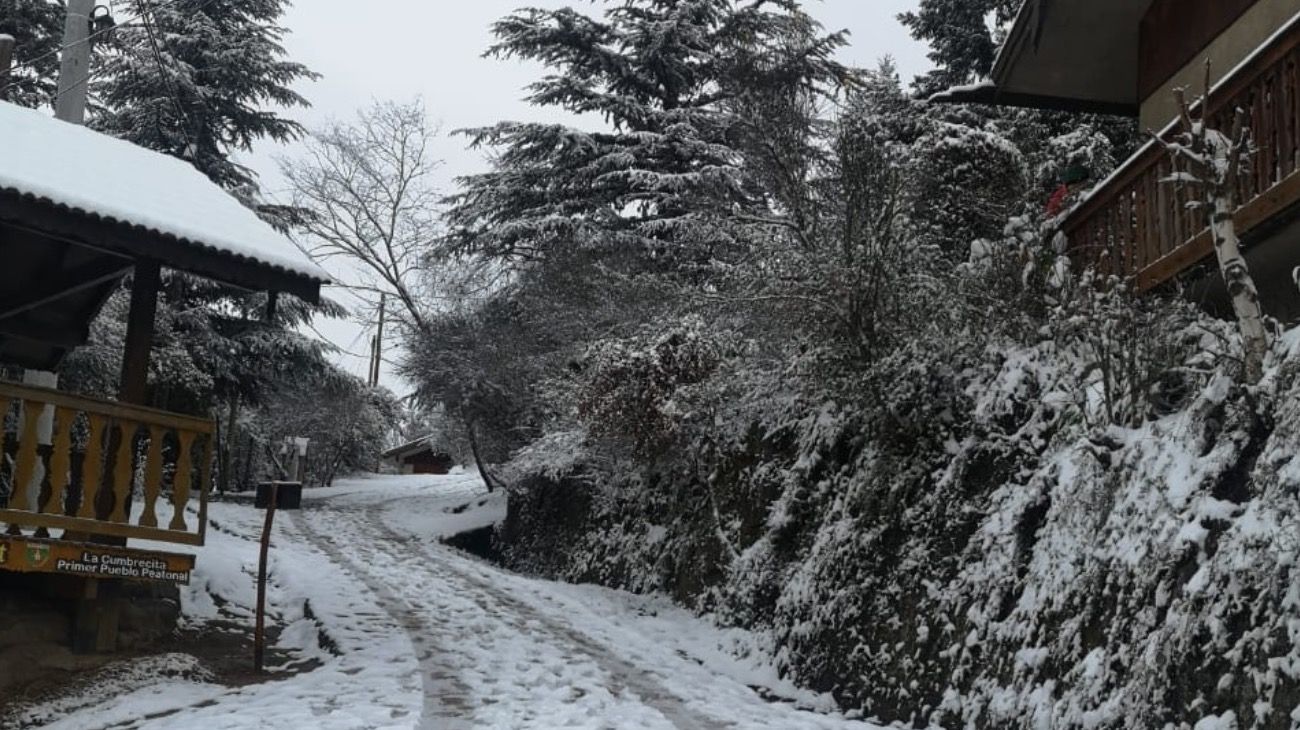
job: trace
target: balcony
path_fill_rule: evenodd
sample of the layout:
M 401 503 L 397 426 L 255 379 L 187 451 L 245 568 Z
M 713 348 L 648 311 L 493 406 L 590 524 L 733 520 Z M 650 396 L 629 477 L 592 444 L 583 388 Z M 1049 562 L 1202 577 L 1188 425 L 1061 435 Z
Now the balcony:
M 213 422 L 119 403 L 75 396 L 57 391 L 0 383 L 0 412 L 6 427 L 0 433 L 0 517 L 8 536 L 50 537 L 49 530 L 63 529 L 62 539 L 132 538 L 194 546 L 203 545 L 215 431 Z
M 1173 173 L 1168 155 L 1156 144 L 1149 143 L 1065 216 L 1062 225 L 1072 257 L 1080 264 L 1094 266 L 1103 273 L 1133 278 L 1139 291 L 1148 291 L 1168 282 L 1213 254 L 1213 243 L 1202 212 L 1187 209 L 1194 192 L 1164 181 Z M 1300 197 L 1300 173 L 1296 167 L 1300 151 L 1300 31 L 1294 26 L 1280 33 L 1215 88 L 1208 101 L 1206 117 L 1212 127 L 1229 131 L 1237 107 L 1247 111 L 1257 151 L 1242 180 L 1239 199 L 1245 202 L 1235 215 L 1240 233 L 1248 245 L 1261 244 L 1291 220 Z M 1170 138 L 1177 130 L 1170 128 L 1164 134 Z

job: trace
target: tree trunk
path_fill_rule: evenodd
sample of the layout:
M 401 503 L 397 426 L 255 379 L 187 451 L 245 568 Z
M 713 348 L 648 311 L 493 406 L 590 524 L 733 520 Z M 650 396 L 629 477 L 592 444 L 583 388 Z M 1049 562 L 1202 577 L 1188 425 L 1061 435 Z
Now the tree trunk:
M 494 492 L 496 488 L 495 480 L 491 477 L 481 456 L 480 450 L 473 421 L 466 419 L 467 436 L 475 462 L 477 468 L 489 492 Z
M 1269 347 L 1269 337 L 1264 322 L 1258 291 L 1240 249 L 1240 241 L 1236 231 L 1233 202 L 1230 196 L 1221 194 L 1216 196 L 1211 226 L 1218 263 L 1238 322 L 1243 341 L 1244 373 L 1247 382 L 1254 384 L 1261 379 L 1263 372 L 1263 363 Z
M 221 468 L 219 478 L 219 492 L 224 494 L 229 491 L 232 472 L 232 461 L 236 436 L 236 431 L 240 405 L 239 395 L 235 395 L 229 405 L 227 427 L 221 450 Z

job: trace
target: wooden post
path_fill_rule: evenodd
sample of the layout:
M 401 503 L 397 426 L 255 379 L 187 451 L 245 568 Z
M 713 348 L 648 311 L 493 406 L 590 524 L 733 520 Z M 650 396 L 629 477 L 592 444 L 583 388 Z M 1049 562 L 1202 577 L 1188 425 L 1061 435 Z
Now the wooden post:
M 16 43 L 14 37 L 6 34 L 0 34 L 0 101 L 4 101 L 6 97 L 6 93 L 9 82 L 9 75 L 12 65 L 13 54 Z
M 67 0 L 58 93 L 55 103 L 55 117 L 74 124 L 84 124 L 90 70 L 91 46 L 90 33 L 91 18 L 96 0 Z
M 160 264 L 155 261 L 142 260 L 137 263 L 132 288 L 126 338 L 118 400 L 135 405 L 147 405 L 147 380 L 160 281 Z
M 375 337 L 373 359 L 370 381 L 371 386 L 378 386 L 380 381 L 384 343 L 383 339 L 386 314 L 386 293 L 381 293 L 378 313 L 377 330 Z
M 278 484 L 272 483 L 269 487 L 269 498 L 260 545 L 259 566 L 257 590 L 254 644 L 254 668 L 259 675 L 264 669 L 265 635 L 265 600 L 269 546 L 278 495 Z
M 278 312 L 279 295 L 278 292 L 269 292 L 264 312 L 263 319 L 264 323 L 268 325 L 273 325 Z

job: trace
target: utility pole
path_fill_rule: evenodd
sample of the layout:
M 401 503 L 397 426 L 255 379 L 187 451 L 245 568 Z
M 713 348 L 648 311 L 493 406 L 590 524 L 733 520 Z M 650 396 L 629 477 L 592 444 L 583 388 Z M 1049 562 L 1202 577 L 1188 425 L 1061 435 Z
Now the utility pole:
M 386 313 L 386 294 L 381 292 L 378 314 L 377 333 L 374 337 L 372 351 L 372 358 L 369 381 L 372 387 L 378 386 L 380 379 L 382 361 L 384 328 Z
M 0 34 L 0 101 L 5 101 L 6 91 L 9 81 L 9 75 L 12 64 L 13 54 L 16 42 L 13 36 L 5 34 Z
M 84 123 L 91 50 L 90 28 L 95 0 L 67 0 L 60 75 L 58 81 L 58 95 L 55 102 L 57 118 L 70 123 L 80 125 Z M 22 379 L 25 384 L 54 389 L 58 387 L 58 374 L 49 371 L 26 370 Z M 49 445 L 52 441 L 54 410 L 52 406 L 47 406 L 38 422 L 37 436 L 40 444 Z M 35 479 L 44 479 L 43 467 L 36 470 Z M 0 64 L 7 76 L 9 63 Z M 11 43 L 9 56 L 13 57 Z
M 58 89 L 55 105 L 55 118 L 76 125 L 84 125 L 89 81 L 91 49 L 91 19 L 95 0 L 67 0 Z M 116 582 L 85 579 L 77 603 L 74 621 L 74 652 L 83 653 L 115 649 L 120 605 L 116 598 L 118 589 Z M 52 372 L 26 370 L 23 382 L 55 389 L 58 385 L 58 375 Z M 48 408 L 41 418 L 38 433 L 40 443 L 48 445 L 53 427 L 53 408 Z
M 58 96 L 55 103 L 55 115 L 58 119 L 75 124 L 83 124 L 88 94 L 91 50 L 91 17 L 93 13 L 95 0 L 67 0 L 59 81 Z

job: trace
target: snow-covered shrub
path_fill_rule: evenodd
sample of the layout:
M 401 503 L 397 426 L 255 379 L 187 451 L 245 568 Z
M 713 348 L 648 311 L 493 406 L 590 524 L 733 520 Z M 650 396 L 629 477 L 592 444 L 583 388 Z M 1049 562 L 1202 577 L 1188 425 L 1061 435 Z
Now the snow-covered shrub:
M 647 341 L 619 341 L 597 343 L 588 354 L 585 380 L 579 391 L 577 414 L 593 436 L 626 440 L 637 455 L 652 456 L 674 439 L 686 415 L 677 397 L 681 388 L 701 382 L 711 374 L 720 362 L 719 342 L 709 334 L 702 319 L 690 317 Z
M 912 153 L 911 217 L 921 244 L 936 245 L 954 259 L 964 257 L 972 240 L 996 237 L 1002 232 L 1008 220 L 1022 208 L 1026 174 L 1024 161 L 1019 150 L 995 131 L 957 123 L 944 123 L 915 143 Z
M 1117 165 L 1119 161 L 1113 140 L 1091 124 L 1081 124 L 1049 139 L 1044 149 L 1045 157 L 1036 171 L 1036 182 L 1040 190 L 1050 190 L 1066 181 L 1081 186 L 1090 181 L 1095 184 L 1104 179 Z
M 1050 311 L 1042 333 L 1051 339 L 1057 361 L 1071 368 L 1074 387 L 1069 390 L 1077 413 L 1090 425 L 1138 425 L 1144 420 L 1180 410 L 1213 370 L 1220 348 L 1231 332 L 1181 298 L 1134 294 L 1126 281 L 1099 278 L 1090 271 L 1062 289 L 1060 303 Z

